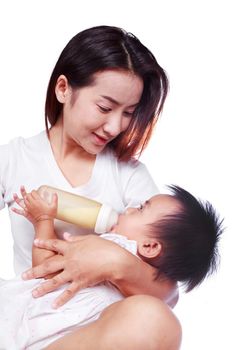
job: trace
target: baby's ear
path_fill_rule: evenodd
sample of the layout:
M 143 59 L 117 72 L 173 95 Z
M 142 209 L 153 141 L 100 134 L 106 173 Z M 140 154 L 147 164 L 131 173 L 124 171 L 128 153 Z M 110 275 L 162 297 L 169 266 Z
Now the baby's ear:
M 148 238 L 144 240 L 142 240 L 144 241 L 138 244 L 138 250 L 139 254 L 147 258 L 154 258 L 158 256 L 161 253 L 162 247 L 161 243 L 156 239 L 154 238 Z

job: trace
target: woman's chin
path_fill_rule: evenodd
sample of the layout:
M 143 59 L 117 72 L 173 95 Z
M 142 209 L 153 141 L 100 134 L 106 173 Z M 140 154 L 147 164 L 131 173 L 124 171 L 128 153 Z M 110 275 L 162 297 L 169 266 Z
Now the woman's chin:
M 80 147 L 87 153 L 91 155 L 97 156 L 96 155 L 104 150 L 105 146 L 105 145 L 103 146 L 91 144 L 87 144 L 83 145 L 84 144 L 79 144 Z

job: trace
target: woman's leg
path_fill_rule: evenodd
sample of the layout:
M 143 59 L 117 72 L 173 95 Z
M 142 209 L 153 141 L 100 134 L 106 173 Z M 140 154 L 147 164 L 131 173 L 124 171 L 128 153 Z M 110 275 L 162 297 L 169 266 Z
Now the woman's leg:
M 49 346 L 44 350 L 137 350 L 179 350 L 181 341 L 181 327 L 179 322 L 167 305 L 161 301 L 153 297 L 142 295 L 130 297 L 111 305 L 105 309 L 98 320 L 60 339 Z

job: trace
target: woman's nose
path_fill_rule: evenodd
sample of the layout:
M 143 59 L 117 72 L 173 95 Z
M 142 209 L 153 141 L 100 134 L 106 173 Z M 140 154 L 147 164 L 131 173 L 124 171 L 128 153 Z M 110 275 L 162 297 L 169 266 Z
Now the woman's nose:
M 113 114 L 111 115 L 110 115 L 103 127 L 104 132 L 112 137 L 116 137 L 117 136 L 121 133 L 122 129 L 122 116 L 118 114 Z

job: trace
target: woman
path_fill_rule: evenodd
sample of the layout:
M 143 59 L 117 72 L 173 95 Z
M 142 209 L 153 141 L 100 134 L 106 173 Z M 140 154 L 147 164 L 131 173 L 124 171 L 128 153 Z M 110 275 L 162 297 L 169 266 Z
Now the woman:
M 124 210 L 126 206 L 133 206 L 156 194 L 158 191 L 144 165 L 132 158 L 140 153 L 148 143 L 154 125 L 163 107 L 168 88 L 168 81 L 164 72 L 148 49 L 142 45 L 136 37 L 118 28 L 105 26 L 101 26 L 86 30 L 76 35 L 63 50 L 53 71 L 48 87 L 45 112 L 46 120 L 46 131 L 29 139 L 17 138 L 8 145 L 2 146 L 0 152 L 1 160 L 0 171 L 1 179 L 2 207 L 6 203 L 11 209 L 13 195 L 23 183 L 29 191 L 44 184 L 46 184 L 86 196 L 111 205 L 119 212 Z M 25 278 L 44 276 L 53 273 L 57 274 L 32 292 L 35 297 L 39 297 L 67 282 L 71 282 L 68 288 L 55 302 L 54 306 L 58 307 L 66 302 L 80 289 L 107 280 L 116 285 L 127 298 L 123 301 L 114 304 L 104 311 L 99 320 L 52 344 L 48 349 L 70 349 L 79 344 L 80 349 L 178 349 L 181 331 L 178 322 L 163 301 L 172 306 L 176 303 L 177 295 L 175 283 L 163 277 L 153 281 L 153 268 L 117 246 L 108 249 L 107 242 L 99 242 L 99 248 L 96 237 L 89 235 L 76 238 L 71 242 L 56 241 L 43 243 L 46 249 L 58 250 L 61 254 L 48 260 L 43 264 L 24 274 Z M 32 227 L 26 220 L 11 213 L 11 225 L 14 239 L 15 255 L 15 269 L 17 273 L 22 272 L 31 265 L 31 249 L 34 233 Z M 56 231 L 59 238 L 66 229 L 76 235 L 85 233 L 72 226 L 56 222 Z

